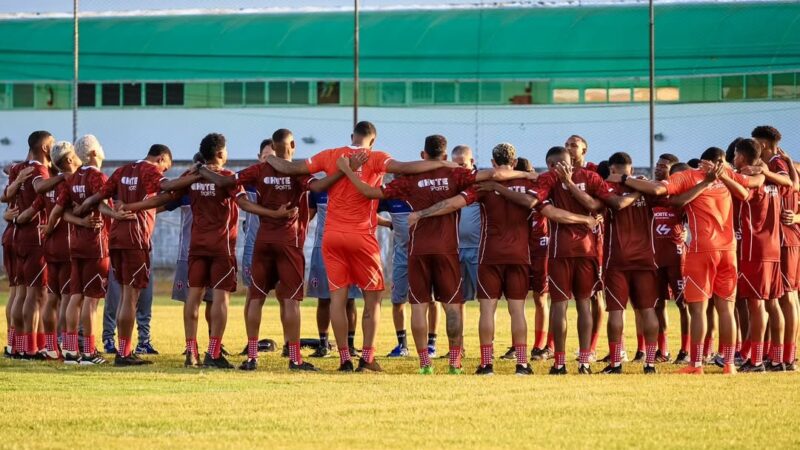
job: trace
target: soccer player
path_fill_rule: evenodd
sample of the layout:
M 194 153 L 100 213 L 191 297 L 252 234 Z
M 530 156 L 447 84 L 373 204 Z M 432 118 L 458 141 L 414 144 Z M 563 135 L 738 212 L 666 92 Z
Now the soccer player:
M 347 330 L 346 304 L 349 285 L 356 285 L 364 291 L 365 304 L 362 320 L 364 347 L 357 371 L 383 371 L 374 359 L 376 336 L 380 310 L 380 299 L 384 286 L 379 247 L 375 236 L 377 201 L 368 199 L 359 193 L 351 183 L 339 182 L 329 189 L 329 213 L 323 238 L 323 254 L 331 292 L 331 317 L 340 357 L 340 370 L 346 372 L 354 370 L 346 340 Z M 380 184 L 385 173 L 418 173 L 446 166 L 455 166 L 442 161 L 399 162 L 391 158 L 388 153 L 372 150 L 377 134 L 375 127 L 371 122 L 362 121 L 356 124 L 351 139 L 351 145 L 321 152 L 304 161 L 291 162 L 275 157 L 268 158 L 268 162 L 280 172 L 290 175 L 300 175 L 321 172 L 331 175 L 337 171 L 337 161 L 341 156 L 348 157 L 364 152 L 369 158 L 357 173 L 366 183 L 374 187 Z
M 462 293 L 464 301 L 472 301 L 476 299 L 477 289 L 478 259 L 478 252 L 480 243 L 481 233 L 480 204 L 475 202 L 460 209 L 459 230 L 459 261 L 461 266 L 462 282 Z M 466 145 L 456 145 L 451 152 L 451 160 L 460 166 L 469 170 L 475 170 L 475 162 L 471 148 Z M 466 309 L 464 309 L 462 318 L 466 322 Z M 462 357 L 465 355 L 465 350 L 462 343 Z
M 243 230 L 245 234 L 245 238 L 242 259 L 242 281 L 245 287 L 250 287 L 250 280 L 252 257 L 259 225 L 260 217 L 251 213 L 244 211 Z M 272 147 L 272 139 L 264 139 L 261 143 L 257 159 L 261 163 L 265 162 L 268 155 L 274 155 L 275 153 Z M 248 200 L 253 203 L 257 203 L 257 192 L 252 188 L 246 185 L 245 190 Z
M 155 207 L 135 211 L 135 220 L 114 221 L 111 226 L 109 243 L 112 269 L 123 290 L 117 325 L 119 346 L 114 365 L 123 367 L 148 364 L 153 361 L 145 360 L 132 353 L 131 339 L 140 291 L 148 285 L 150 276 L 150 259 L 151 237 L 155 220 Z M 114 197 L 124 205 L 129 205 L 154 197 L 162 190 L 168 191 L 174 189 L 170 183 L 175 181 L 166 180 L 164 174 L 172 165 L 172 153 L 166 145 L 155 144 L 150 147 L 146 158 L 119 167 L 106 182 L 100 192 L 89 197 L 73 210 L 79 217 L 103 199 Z
M 782 327 L 783 323 L 778 300 L 783 294 L 783 286 L 780 276 L 780 228 L 781 200 L 777 184 L 766 181 L 764 185 L 750 191 L 748 197 L 743 200 L 734 199 L 734 213 L 737 239 L 739 240 L 738 265 L 739 275 L 737 289 L 737 297 L 743 299 L 747 304 L 749 315 L 747 323 L 748 329 L 743 328 L 743 334 L 747 332 L 750 345 L 751 359 L 740 368 L 741 372 L 763 372 L 768 369 L 763 363 L 764 338 L 768 312 L 770 326 L 774 340 L 773 347 L 780 347 L 783 331 Z M 734 167 L 740 171 L 760 161 L 761 145 L 752 139 L 738 139 L 734 145 Z M 776 362 L 768 365 L 770 370 L 783 370 L 782 348 Z
M 391 358 L 404 357 L 408 356 L 407 333 L 405 325 L 405 306 L 408 301 L 409 286 L 408 275 L 408 249 L 409 237 L 408 216 L 412 210 L 410 205 L 402 199 L 384 199 L 379 203 L 378 212 L 389 212 L 391 219 L 388 225 L 392 228 L 393 240 L 392 271 L 391 300 L 392 304 L 392 316 L 398 344 L 387 356 Z M 435 313 L 436 307 L 428 310 Z
M 691 240 L 688 245 L 688 253 L 684 274 L 685 280 L 684 297 L 689 306 L 691 325 L 691 364 L 678 372 L 688 374 L 703 374 L 702 360 L 707 323 L 705 312 L 711 298 L 719 315 L 720 340 L 724 359 L 724 373 L 735 373 L 734 361 L 735 341 L 734 299 L 737 275 L 733 219 L 732 194 L 741 199 L 747 198 L 747 188 L 756 187 L 763 182 L 763 176 L 748 177 L 732 172 L 724 163 L 724 151 L 712 147 L 702 153 L 702 169 L 689 170 L 672 175 L 665 182 L 653 182 L 626 177 L 617 177 L 615 181 L 649 195 L 675 195 L 691 191 L 695 196 L 686 207 Z

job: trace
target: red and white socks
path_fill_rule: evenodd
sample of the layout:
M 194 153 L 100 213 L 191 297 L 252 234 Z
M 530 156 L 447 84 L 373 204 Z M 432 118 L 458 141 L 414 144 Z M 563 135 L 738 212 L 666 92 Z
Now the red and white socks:
M 366 346 L 362 348 L 362 354 L 361 359 L 362 359 L 367 363 L 372 363 L 374 360 L 375 348 L 373 347 L 366 347 Z
M 247 350 L 247 355 L 248 359 L 254 359 L 258 358 L 258 337 L 248 337 Z
M 658 342 L 645 342 L 645 366 L 653 366 L 655 363 L 655 359 L 656 353 L 658 349 Z
M 450 347 L 449 356 L 449 366 L 456 368 L 461 368 L 461 358 L 462 346 L 454 346 Z
M 480 345 L 481 362 L 481 366 L 485 367 L 492 364 L 493 348 L 493 344 L 488 344 L 484 345 Z
M 221 337 L 215 336 L 211 336 L 209 340 L 208 353 L 213 359 L 218 359 L 221 354 Z
M 610 362 L 612 367 L 617 367 L 621 365 L 622 359 L 621 353 L 622 351 L 622 344 L 618 342 L 609 342 L 609 346 Z
M 527 366 L 527 346 L 526 342 L 521 344 L 514 344 L 515 351 L 516 355 L 516 364 L 518 365 Z
M 195 359 L 199 359 L 199 353 L 198 344 L 196 338 L 186 338 L 186 350 L 187 354 L 192 356 Z
M 300 341 L 291 341 L 287 343 L 288 348 L 290 361 L 297 365 L 301 365 L 303 362 L 302 355 L 300 349 Z
M 427 347 L 422 350 L 418 351 L 419 360 L 419 364 L 420 368 L 430 367 L 432 364 L 429 353 Z

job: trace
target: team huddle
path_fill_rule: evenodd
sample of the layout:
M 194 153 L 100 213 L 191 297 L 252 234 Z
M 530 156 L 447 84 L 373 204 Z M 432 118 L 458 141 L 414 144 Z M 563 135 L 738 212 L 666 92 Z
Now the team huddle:
M 130 349 L 140 291 L 151 281 L 150 242 L 158 212 L 182 208 L 182 236 L 172 298 L 184 302 L 185 366 L 232 369 L 222 344 L 227 322 L 230 292 L 236 292 L 239 269 L 235 253 L 240 209 L 245 212 L 245 254 L 242 275 L 247 291 L 244 315 L 248 341 L 239 370 L 257 370 L 263 305 L 271 290 L 279 301 L 285 355 L 292 371 L 319 371 L 302 356 L 300 303 L 306 295 L 318 298 L 317 319 L 320 342 L 312 357 L 329 357 L 328 326 L 332 327 L 342 372 L 383 371 L 375 356 L 384 278 L 376 227 L 390 227 L 394 236 L 392 310 L 398 345 L 387 357 L 408 357 L 404 304 L 411 304 L 411 329 L 421 374 L 433 374 L 439 302 L 446 318 L 448 374 L 462 374 L 464 302 L 478 299 L 480 359 L 476 375 L 494 374 L 495 315 L 499 300 L 505 299 L 511 322 L 511 346 L 500 359 L 514 360 L 516 375 L 532 375 L 531 361 L 553 359 L 550 375 L 566 374 L 567 306 L 574 299 L 577 308 L 578 374 L 591 374 L 603 321 L 607 313 L 608 354 L 603 374 L 619 374 L 628 358 L 623 341 L 626 305 L 634 307 L 637 347 L 633 361 L 642 362 L 644 374 L 656 373 L 656 364 L 669 362 L 667 301 L 675 300 L 680 313 L 681 347 L 673 363 L 686 365 L 678 373 L 702 375 L 704 364 L 717 364 L 726 373 L 795 370 L 800 272 L 800 181 L 794 161 L 779 146 L 781 135 L 774 127 L 761 125 L 723 150 L 714 146 L 686 164 L 670 153 L 659 156 L 653 181 L 634 175 L 632 157 L 620 151 L 599 164 L 586 163 L 588 142 L 576 134 L 545 153 L 547 171 L 538 175 L 509 142 L 492 148 L 492 168 L 476 170 L 470 147 L 456 145 L 448 159 L 448 140 L 438 134 L 426 137 L 419 161 L 401 162 L 373 148 L 378 132 L 369 121 L 356 124 L 348 146 L 323 151 L 303 161 L 294 161 L 295 143 L 292 131 L 280 129 L 262 143 L 259 162 L 236 173 L 224 168 L 228 158 L 225 136 L 213 133 L 202 138 L 193 166 L 176 179 L 163 176 L 173 163 L 169 147 L 153 144 L 144 159 L 118 167 L 109 178 L 99 170 L 105 155 L 93 135 L 84 136 L 73 145 L 41 130 L 30 134 L 27 160 L 11 166 L 2 201 L 8 204 L 2 254 L 10 286 L 6 356 L 32 360 L 61 360 L 66 364 L 105 364 L 92 334 L 98 301 L 105 297 L 110 271 L 123 288 L 117 318 L 116 367 L 151 364 Z M 207 351 L 200 354 L 197 337 L 200 306 L 204 302 L 209 331 Z M 318 218 L 307 283 L 304 248 L 309 222 Z M 363 297 L 362 350 L 355 349 L 356 297 Z M 525 305 L 530 291 L 535 305 L 533 346 L 530 352 Z

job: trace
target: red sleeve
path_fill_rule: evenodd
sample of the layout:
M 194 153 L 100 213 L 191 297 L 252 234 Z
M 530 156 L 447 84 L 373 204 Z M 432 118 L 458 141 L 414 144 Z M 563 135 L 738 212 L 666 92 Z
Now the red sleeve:
M 305 163 L 311 175 L 312 174 L 320 172 L 325 172 L 327 173 L 332 161 L 334 157 L 334 149 L 329 149 L 318 153 L 311 157 L 306 160 Z
M 729 169 L 728 170 L 728 176 L 729 176 L 736 182 L 742 186 L 748 189 L 751 189 L 749 188 L 749 184 L 750 178 L 749 177 L 733 171 Z
M 367 162 L 375 173 L 385 173 L 387 164 L 393 159 L 388 153 L 380 151 L 372 151 Z
M 316 179 L 314 176 L 310 175 L 304 175 L 302 176 L 298 176 L 297 179 L 298 182 L 304 191 L 309 191 L 311 187 L 311 185 Z
M 257 182 L 260 177 L 261 169 L 261 163 L 252 165 L 240 171 L 235 174 L 237 185 L 242 186 L 255 186 Z
M 161 191 L 160 185 L 162 180 L 166 178 L 164 176 L 154 164 L 147 164 L 142 167 L 147 167 L 147 169 L 142 170 L 142 185 L 145 191 L 146 196 L 149 196 L 157 194 Z
M 56 186 L 56 204 L 62 207 L 67 206 L 70 202 L 69 191 L 69 187 L 67 186 L 67 182 L 63 182 Z
M 117 188 L 120 182 L 123 167 L 120 167 L 113 172 L 111 177 L 107 179 L 103 185 L 102 189 L 100 190 L 102 198 L 109 198 L 113 196 L 117 193 Z
M 667 186 L 667 195 L 678 195 L 687 191 L 693 187 L 696 183 L 694 181 L 694 173 L 697 169 L 693 170 L 688 170 L 671 175 L 667 180 L 661 182 Z
M 92 171 L 91 175 L 88 181 L 88 183 L 92 192 L 97 192 L 101 191 L 105 184 L 106 176 L 102 172 L 96 171 Z
M 457 168 L 452 170 L 450 178 L 450 182 L 454 184 L 456 190 L 461 191 L 467 189 L 476 182 L 476 178 L 477 170 L 470 170 L 463 168 Z
M 459 194 L 465 199 L 467 206 L 477 201 L 478 195 L 477 188 L 473 186 L 463 191 Z
M 552 172 L 548 172 L 538 177 L 536 181 L 533 186 L 532 192 L 538 199 L 540 203 L 544 203 L 550 199 L 551 191 L 555 183 L 556 179 Z
M 30 178 L 32 182 L 40 178 L 46 179 L 50 177 L 48 169 L 44 165 L 40 164 L 33 164 L 34 169 L 32 173 Z
M 613 188 L 606 183 L 599 175 L 594 172 L 588 171 L 586 191 L 592 196 L 605 201 L 613 195 Z
M 411 186 L 408 177 L 399 176 L 389 183 L 381 188 L 385 198 L 408 200 L 411 196 Z

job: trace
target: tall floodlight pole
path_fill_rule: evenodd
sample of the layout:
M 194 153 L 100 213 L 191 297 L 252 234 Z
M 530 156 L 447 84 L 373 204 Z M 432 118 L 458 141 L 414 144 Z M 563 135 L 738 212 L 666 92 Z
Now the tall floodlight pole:
M 353 82 L 354 80 L 353 89 L 353 127 L 358 121 L 359 88 L 359 0 L 354 0 L 354 65 Z
M 651 178 L 655 178 L 655 100 L 655 45 L 654 22 L 654 0 L 649 0 L 649 143 L 650 165 Z
M 79 0 L 73 0 L 73 60 L 72 113 L 72 140 L 74 143 L 77 139 L 78 97 L 79 58 L 78 54 L 79 50 L 78 12 Z

